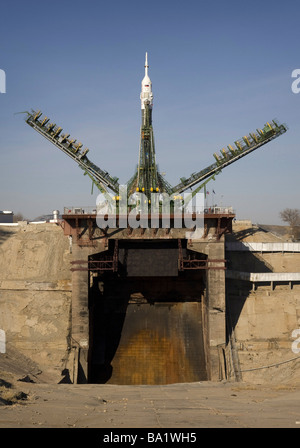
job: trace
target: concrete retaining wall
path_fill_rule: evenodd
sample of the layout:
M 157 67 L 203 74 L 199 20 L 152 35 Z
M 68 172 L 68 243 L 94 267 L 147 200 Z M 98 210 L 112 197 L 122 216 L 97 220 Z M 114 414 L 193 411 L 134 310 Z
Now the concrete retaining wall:
M 227 317 L 234 335 L 243 380 L 256 383 L 280 382 L 287 383 L 300 382 L 300 354 L 294 353 L 293 348 L 294 339 L 292 335 L 295 330 L 300 328 L 300 275 L 299 271 L 300 263 L 299 253 L 276 253 L 264 252 L 259 254 L 246 251 L 226 251 L 229 269 L 226 274 Z
M 55 381 L 61 380 L 61 373 L 68 357 L 71 313 L 71 281 L 69 244 L 60 227 L 53 224 L 28 225 L 24 224 L 17 227 L 1 227 L 0 232 L 0 327 L 5 333 L 7 350 L 12 347 L 31 359 Z
M 300 252 L 300 243 L 281 243 L 249 242 L 226 242 L 226 250 L 231 251 L 241 251 L 262 252 Z

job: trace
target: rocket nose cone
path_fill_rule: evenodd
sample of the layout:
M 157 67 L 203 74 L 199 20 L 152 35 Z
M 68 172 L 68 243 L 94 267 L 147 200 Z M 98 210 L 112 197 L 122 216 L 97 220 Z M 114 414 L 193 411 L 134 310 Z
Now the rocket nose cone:
M 148 75 L 145 75 L 142 81 L 142 86 L 151 84 L 151 81 Z
M 145 85 L 149 86 L 150 84 L 151 86 L 151 81 L 148 74 L 148 67 L 149 69 L 148 60 L 148 54 L 146 51 L 145 60 L 145 75 L 142 81 L 142 88 Z

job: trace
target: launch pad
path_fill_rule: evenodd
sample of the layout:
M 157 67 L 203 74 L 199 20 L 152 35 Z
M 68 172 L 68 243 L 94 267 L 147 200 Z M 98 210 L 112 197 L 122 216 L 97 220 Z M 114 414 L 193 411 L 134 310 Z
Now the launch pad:
M 73 382 L 105 382 L 119 384 L 161 384 L 224 379 L 226 368 L 224 358 L 226 346 L 225 283 L 225 234 L 231 232 L 235 215 L 230 208 L 207 209 L 204 215 L 204 227 L 201 239 L 186 239 L 188 228 L 174 228 L 174 216 L 170 215 L 170 228 L 151 228 L 151 216 L 147 228 L 119 228 L 119 215 L 116 220 L 116 228 L 101 229 L 97 225 L 97 215 L 86 207 L 65 207 L 62 225 L 71 245 L 72 255 L 71 269 L 72 273 L 72 338 L 77 343 L 73 346 L 80 366 Z
M 74 359 L 71 377 L 73 383 L 158 384 L 226 379 L 228 368 L 232 363 L 230 346 L 226 329 L 225 282 L 225 234 L 231 232 L 235 214 L 230 207 L 214 207 L 201 210 L 203 226 L 199 235 L 194 233 L 199 211 L 189 209 L 191 202 L 201 190 L 205 193 L 207 184 L 226 167 L 285 133 L 288 128 L 274 120 L 223 149 L 219 154 L 214 154 L 215 162 L 186 178 L 182 177 L 177 185 L 171 186 L 157 168 L 152 121 L 153 96 L 147 54 L 140 98 L 142 115 L 138 163 L 137 169 L 126 185 L 126 200 L 129 205 L 124 209 L 118 179 L 91 162 L 87 156 L 89 150 L 65 133 L 39 111 L 28 112 L 26 123 L 76 162 L 104 197 L 107 207 L 65 207 L 61 226 L 70 243 L 72 282 L 72 321 L 70 355 Z M 163 199 L 167 195 L 170 201 L 168 226 L 164 220 Z M 129 215 L 135 213 L 135 225 L 130 225 Z M 156 226 L 152 220 L 153 207 L 156 213 Z M 115 211 L 114 220 L 109 221 L 111 209 Z M 186 213 L 190 213 L 189 220 L 185 220 Z
M 88 215 L 63 215 L 64 234 L 72 241 L 72 339 L 80 367 L 73 382 L 111 382 L 117 384 L 163 384 L 186 381 L 217 380 L 224 378 L 225 366 L 223 356 L 226 347 L 225 302 L 225 272 L 226 266 L 224 236 L 230 230 L 234 214 L 210 215 L 205 218 L 205 233 L 201 239 L 186 240 L 186 229 L 108 229 L 104 231 L 96 227 L 96 216 Z M 220 374 L 220 361 L 224 365 Z

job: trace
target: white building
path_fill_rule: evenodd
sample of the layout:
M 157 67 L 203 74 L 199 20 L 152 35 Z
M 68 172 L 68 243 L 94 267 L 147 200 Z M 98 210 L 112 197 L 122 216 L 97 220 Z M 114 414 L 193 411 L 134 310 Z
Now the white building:
M 14 215 L 12 211 L 0 211 L 0 223 L 13 223 L 13 215 Z

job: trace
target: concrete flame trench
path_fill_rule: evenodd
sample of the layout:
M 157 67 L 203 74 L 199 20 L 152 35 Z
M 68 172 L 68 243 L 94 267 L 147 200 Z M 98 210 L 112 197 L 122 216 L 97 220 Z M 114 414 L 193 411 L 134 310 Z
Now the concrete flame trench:
M 224 376 L 224 352 L 226 344 L 225 281 L 226 264 L 224 234 L 231 231 L 233 214 L 212 214 L 205 214 L 204 233 L 201 239 L 186 240 L 186 229 L 150 229 L 101 229 L 97 227 L 95 214 L 63 215 L 64 234 L 69 237 L 72 254 L 72 348 L 74 356 L 73 383 L 158 384 L 212 380 L 221 380 Z

